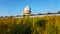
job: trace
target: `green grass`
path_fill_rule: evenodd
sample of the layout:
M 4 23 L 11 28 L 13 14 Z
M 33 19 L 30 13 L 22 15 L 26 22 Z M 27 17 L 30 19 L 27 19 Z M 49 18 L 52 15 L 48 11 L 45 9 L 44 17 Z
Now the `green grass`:
M 60 16 L 47 16 L 43 17 L 36 17 L 32 18 L 28 17 L 20 18 L 14 18 L 2 19 L 0 17 L 0 33 L 3 34 L 60 34 Z

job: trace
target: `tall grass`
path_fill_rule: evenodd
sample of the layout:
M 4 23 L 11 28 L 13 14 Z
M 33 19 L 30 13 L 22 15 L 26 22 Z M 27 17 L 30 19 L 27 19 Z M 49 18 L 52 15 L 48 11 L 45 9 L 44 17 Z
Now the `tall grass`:
M 60 16 L 47 16 L 43 17 L 36 17 L 32 18 L 28 17 L 20 18 L 6 18 L 8 19 L 4 18 L 0 18 L 0 34 L 60 34 Z

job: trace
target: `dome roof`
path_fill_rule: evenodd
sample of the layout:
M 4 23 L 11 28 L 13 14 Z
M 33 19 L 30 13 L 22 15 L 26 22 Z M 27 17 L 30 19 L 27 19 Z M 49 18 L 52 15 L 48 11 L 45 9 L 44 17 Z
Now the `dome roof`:
M 26 10 L 31 10 L 29 6 L 27 6 L 23 9 Z
M 26 6 L 22 12 L 22 15 L 30 15 L 31 13 L 31 8 L 28 6 Z
M 29 8 L 31 7 L 27 6 L 24 8 L 24 13 L 29 13 L 31 9 Z

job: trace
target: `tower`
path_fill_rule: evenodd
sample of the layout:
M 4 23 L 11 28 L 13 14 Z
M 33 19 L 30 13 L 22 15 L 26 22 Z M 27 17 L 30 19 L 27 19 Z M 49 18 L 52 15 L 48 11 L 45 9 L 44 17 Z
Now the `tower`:
M 23 14 L 23 17 L 31 15 L 31 8 L 28 6 L 26 6 L 23 11 L 22 16 Z

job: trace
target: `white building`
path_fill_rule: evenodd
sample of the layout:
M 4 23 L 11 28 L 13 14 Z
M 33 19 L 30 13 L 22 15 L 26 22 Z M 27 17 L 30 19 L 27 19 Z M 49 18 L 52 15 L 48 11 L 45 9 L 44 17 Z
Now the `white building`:
M 22 12 L 22 15 L 25 16 L 31 15 L 31 8 L 28 6 L 26 6 Z

